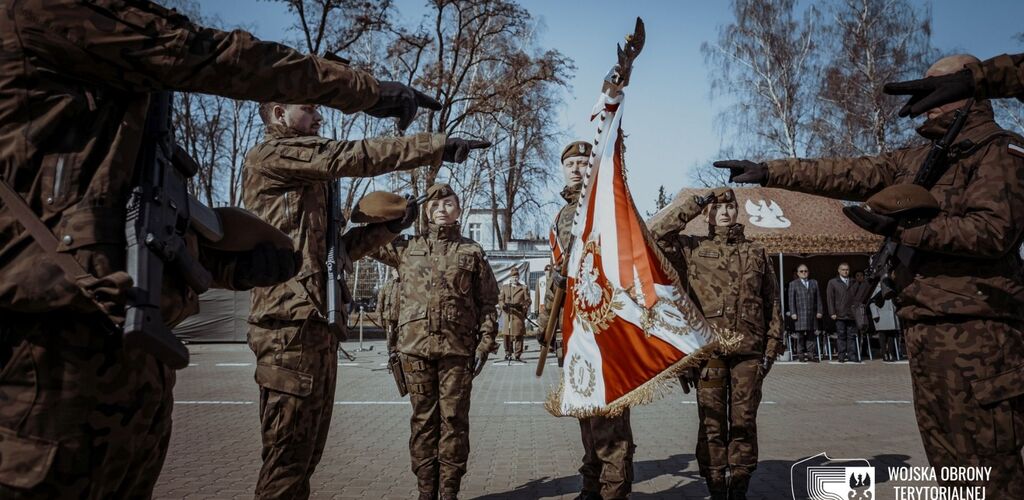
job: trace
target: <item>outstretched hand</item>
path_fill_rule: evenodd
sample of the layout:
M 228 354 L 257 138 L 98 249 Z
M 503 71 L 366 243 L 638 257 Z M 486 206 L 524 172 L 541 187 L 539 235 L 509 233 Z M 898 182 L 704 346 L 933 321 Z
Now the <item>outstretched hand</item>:
M 768 179 L 768 173 L 767 168 L 763 163 L 759 163 L 746 160 L 726 160 L 713 162 L 713 166 L 717 168 L 729 169 L 730 172 L 729 181 L 739 183 L 752 183 L 764 185 Z
M 975 91 L 973 75 L 970 70 L 965 69 L 955 73 L 939 76 L 900 82 L 888 83 L 884 85 L 883 90 L 886 94 L 895 95 L 906 95 L 911 96 L 898 113 L 900 117 L 910 116 L 915 117 L 934 108 L 963 99 L 972 97 Z
M 442 158 L 444 162 L 461 163 L 465 161 L 472 150 L 489 148 L 492 144 L 488 141 L 456 138 L 448 138 L 446 141 Z
M 379 101 L 364 111 L 368 115 L 380 118 L 397 118 L 397 125 L 399 130 L 405 130 L 412 122 L 416 115 L 418 108 L 425 108 L 437 111 L 441 109 L 441 103 L 427 95 L 407 85 L 393 81 L 380 81 L 379 86 Z

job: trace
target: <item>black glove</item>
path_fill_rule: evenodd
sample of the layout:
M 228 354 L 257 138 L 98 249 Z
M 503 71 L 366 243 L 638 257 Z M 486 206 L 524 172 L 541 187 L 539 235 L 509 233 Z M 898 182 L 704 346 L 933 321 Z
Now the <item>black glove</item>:
M 470 140 L 458 138 L 448 138 L 446 141 L 442 158 L 444 162 L 460 163 L 464 162 L 468 157 L 470 150 L 487 148 L 491 146 L 491 142 L 478 140 Z
M 114 323 L 120 325 L 125 321 L 125 303 L 133 286 L 133 280 L 129 274 L 123 271 L 118 271 L 98 279 L 86 285 L 86 290 L 91 296 L 94 302 Z
M 699 371 L 696 369 L 688 369 L 680 373 L 678 377 L 682 389 L 685 394 L 689 394 L 692 388 L 696 389 L 699 376 Z
M 730 170 L 730 174 L 729 181 L 739 183 L 755 183 L 763 186 L 767 183 L 768 177 L 768 171 L 766 166 L 762 163 L 758 163 L 746 160 L 727 160 L 713 162 L 713 166 L 719 168 L 726 168 Z
M 295 276 L 301 264 L 301 254 L 290 249 L 281 249 L 270 243 L 261 243 L 252 250 L 245 252 L 237 252 L 232 280 L 232 286 L 237 290 L 244 290 L 252 288 L 274 285 L 288 280 Z
M 398 117 L 398 130 L 405 130 L 411 123 L 415 117 L 418 107 L 424 107 L 436 111 L 441 109 L 441 103 L 419 91 L 399 82 L 389 81 L 380 81 L 379 86 L 379 100 L 373 106 L 363 111 L 369 115 L 379 118 Z
M 413 196 L 407 193 L 405 197 L 407 201 L 406 211 L 404 215 L 401 219 L 396 219 L 385 223 L 386 228 L 391 232 L 395 234 L 399 234 L 405 229 L 411 226 L 415 221 L 419 213 L 418 204 Z
M 489 356 L 488 352 L 484 352 L 477 350 L 473 360 L 473 376 L 474 378 L 479 375 L 482 371 L 486 363 Z
M 844 214 L 853 222 L 863 229 L 871 233 L 888 237 L 892 235 L 897 228 L 898 222 L 896 218 L 870 211 L 860 206 L 847 206 L 842 209 Z
M 551 278 L 555 286 L 559 288 L 565 289 L 567 285 L 567 276 L 561 274 L 561 268 L 555 268 L 551 274 Z M 568 258 L 568 256 L 563 256 L 563 258 Z
M 890 83 L 885 84 L 883 90 L 886 94 L 895 95 L 909 95 L 910 97 L 907 102 L 898 113 L 900 117 L 915 116 L 937 107 L 963 99 L 972 97 L 975 92 L 973 75 L 970 70 L 965 69 L 955 73 L 939 76 L 907 81 Z
M 774 364 L 775 360 L 774 356 L 765 355 L 762 360 L 758 368 L 758 372 L 761 379 L 765 378 L 770 371 Z

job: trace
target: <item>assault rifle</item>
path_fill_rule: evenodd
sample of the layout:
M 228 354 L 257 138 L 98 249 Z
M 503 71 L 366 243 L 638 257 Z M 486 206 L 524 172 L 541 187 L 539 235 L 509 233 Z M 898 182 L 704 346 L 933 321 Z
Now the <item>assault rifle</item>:
M 347 319 L 346 309 L 347 305 L 351 300 L 345 280 L 345 272 L 351 272 L 351 264 L 341 234 L 346 224 L 346 220 L 342 212 L 340 204 L 340 181 L 331 181 L 328 185 L 327 201 L 328 209 L 327 231 L 326 240 L 327 245 L 326 262 L 326 318 L 330 329 L 335 332 L 344 331 Z
M 893 275 L 901 271 L 908 272 L 915 261 L 916 249 L 901 244 L 889 235 L 883 242 L 880 248 L 871 258 L 869 267 L 865 270 L 865 277 L 872 290 L 877 286 L 879 290 L 869 301 L 880 308 L 885 301 L 894 298 L 900 290 Z M 931 189 L 949 168 L 949 149 L 963 128 L 974 100 L 970 99 L 962 108 L 956 110 L 951 126 L 942 138 L 932 143 L 928 154 L 916 174 L 913 183 Z
M 186 247 L 185 234 L 191 229 L 211 241 L 218 241 L 223 235 L 217 214 L 188 195 L 186 180 L 197 172 L 198 166 L 174 141 L 171 119 L 172 92 L 162 91 L 151 94 L 136 170 L 136 184 L 130 194 L 127 209 L 125 231 L 127 243 L 126 270 L 133 280 L 133 286 L 128 296 L 122 332 L 125 346 L 137 346 L 149 352 L 174 370 L 188 366 L 189 352 L 164 323 L 160 309 L 165 264 L 171 266 L 175 274 L 182 277 L 187 285 L 198 294 L 208 290 L 212 280 L 210 273 L 198 263 Z

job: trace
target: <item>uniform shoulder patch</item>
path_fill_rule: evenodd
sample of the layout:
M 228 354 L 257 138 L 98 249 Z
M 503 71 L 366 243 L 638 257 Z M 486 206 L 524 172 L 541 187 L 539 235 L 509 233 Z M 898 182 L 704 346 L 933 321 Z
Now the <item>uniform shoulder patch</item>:
M 1012 143 L 1008 143 L 1007 149 L 1009 153 L 1020 158 L 1024 158 L 1024 147 Z

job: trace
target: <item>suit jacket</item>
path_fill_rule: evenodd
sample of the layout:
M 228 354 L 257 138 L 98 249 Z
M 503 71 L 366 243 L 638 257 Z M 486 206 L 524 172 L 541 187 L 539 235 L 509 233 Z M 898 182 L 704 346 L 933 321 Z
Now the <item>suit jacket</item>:
M 805 286 L 800 279 L 795 279 L 789 283 L 787 295 L 787 318 L 796 313 L 797 317 L 794 323 L 794 331 L 811 331 L 815 330 L 816 315 L 825 313 L 819 287 L 817 281 L 813 279 L 807 279 L 809 285 Z
M 853 302 L 854 292 L 856 293 L 855 280 L 852 276 L 848 278 L 848 285 L 843 283 L 842 279 L 838 276 L 828 281 L 827 289 L 828 315 L 837 315 L 837 319 L 846 320 L 854 320 L 851 307 Z

